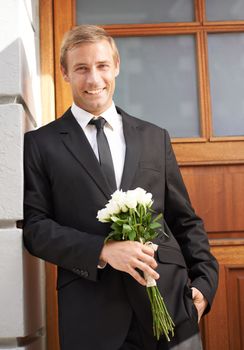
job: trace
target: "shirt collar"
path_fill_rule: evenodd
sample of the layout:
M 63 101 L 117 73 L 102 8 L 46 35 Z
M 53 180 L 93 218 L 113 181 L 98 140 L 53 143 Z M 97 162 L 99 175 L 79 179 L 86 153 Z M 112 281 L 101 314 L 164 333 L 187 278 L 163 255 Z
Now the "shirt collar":
M 91 119 L 94 118 L 94 115 L 86 111 L 79 107 L 73 102 L 72 106 L 71 107 L 71 111 L 76 119 L 83 129 L 86 128 L 86 127 Z M 105 112 L 104 111 L 101 115 L 107 122 L 112 129 L 116 129 L 118 122 L 121 117 L 119 116 L 114 103 L 113 101 L 112 104 Z

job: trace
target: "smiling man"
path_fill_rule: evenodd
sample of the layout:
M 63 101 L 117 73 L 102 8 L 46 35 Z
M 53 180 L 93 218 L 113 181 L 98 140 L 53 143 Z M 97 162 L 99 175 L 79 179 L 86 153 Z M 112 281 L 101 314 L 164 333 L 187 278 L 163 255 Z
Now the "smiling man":
M 209 250 L 208 239 L 201 220 L 192 208 L 174 156 L 167 131 L 152 124 L 130 116 L 113 103 L 115 80 L 119 73 L 119 55 L 113 39 L 100 27 L 85 25 L 74 28 L 65 35 L 61 49 L 61 70 L 65 81 L 70 84 L 74 103 L 61 118 L 35 131 L 27 133 L 25 137 L 25 214 L 24 239 L 27 249 L 33 254 L 58 266 L 58 294 L 60 342 L 62 350 L 153 350 L 176 349 L 201 350 L 198 326 L 198 322 L 203 314 L 209 311 L 217 287 L 218 265 Z M 153 208 L 157 213 L 164 213 L 166 236 L 162 234 L 157 237 L 158 250 L 156 255 L 151 248 L 138 242 L 127 241 L 103 243 L 110 230 L 109 225 L 102 224 L 96 219 L 97 211 L 104 207 L 114 190 L 121 187 L 124 191 L 140 187 L 152 193 L 154 199 Z M 156 279 L 176 326 L 174 338 L 168 343 L 163 335 L 158 342 L 152 333 L 152 317 L 143 272 Z
M 103 39 L 102 41 L 91 43 L 83 43 L 82 45 L 71 47 L 67 52 L 61 63 L 61 68 L 65 81 L 69 82 L 71 87 L 74 102 L 77 106 L 90 113 L 96 116 L 98 116 L 105 111 L 111 106 L 115 87 L 115 77 L 117 77 L 119 73 L 119 57 L 116 50 L 115 54 L 109 41 Z M 64 53 L 67 48 L 63 48 Z

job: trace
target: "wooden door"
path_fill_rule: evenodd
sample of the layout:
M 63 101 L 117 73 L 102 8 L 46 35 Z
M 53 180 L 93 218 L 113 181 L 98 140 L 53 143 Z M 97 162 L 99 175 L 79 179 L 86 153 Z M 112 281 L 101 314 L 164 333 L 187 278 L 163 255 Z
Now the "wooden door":
M 196 50 L 199 110 L 199 114 L 201 131 L 199 137 L 172 138 L 173 146 L 187 187 L 194 207 L 199 215 L 204 219 L 207 232 L 209 236 L 212 251 L 219 261 L 220 265 L 220 280 L 218 292 L 211 313 L 202 321 L 201 328 L 205 350 L 239 350 L 244 349 L 244 305 L 243 301 L 244 281 L 244 136 L 215 136 L 211 89 L 210 88 L 210 65 L 208 51 L 209 47 L 208 43 L 209 35 L 219 33 L 244 33 L 244 21 L 208 21 L 205 0 L 195 0 L 194 5 L 195 21 L 178 23 L 132 24 L 119 24 L 103 26 L 115 37 L 129 37 L 138 36 L 142 37 L 192 34 L 196 39 Z M 52 118 L 60 116 L 71 103 L 71 96 L 67 84 L 63 81 L 59 69 L 59 49 L 64 32 L 70 29 L 75 23 L 75 1 L 69 0 L 45 0 L 40 2 L 41 36 L 41 58 L 44 122 L 50 121 Z M 57 305 L 55 286 L 56 270 L 54 266 L 46 264 L 47 324 L 48 350 L 58 350 Z

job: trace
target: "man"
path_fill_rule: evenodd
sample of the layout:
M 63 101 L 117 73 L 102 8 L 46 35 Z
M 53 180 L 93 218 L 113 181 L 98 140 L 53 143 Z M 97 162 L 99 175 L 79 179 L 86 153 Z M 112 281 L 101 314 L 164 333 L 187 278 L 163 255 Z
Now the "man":
M 119 55 L 114 42 L 103 29 L 95 26 L 79 26 L 66 33 L 61 49 L 61 68 L 64 79 L 70 84 L 74 102 L 61 118 L 35 131 L 27 133 L 25 139 L 25 215 L 24 238 L 27 249 L 33 254 L 58 266 L 58 293 L 60 341 L 62 350 L 111 350 L 201 349 L 198 331 L 198 322 L 203 314 L 209 311 L 217 286 L 217 262 L 210 253 L 207 237 L 202 222 L 193 211 L 175 159 L 167 132 L 152 124 L 130 116 L 113 104 L 115 80 L 119 73 Z M 155 241 L 159 246 L 156 255 L 151 248 L 137 242 L 111 242 L 104 244 L 104 239 L 110 231 L 109 225 L 100 223 L 96 220 L 97 211 L 103 208 L 116 188 L 126 190 L 141 187 L 152 193 L 154 201 L 153 207 L 156 212 L 164 214 L 167 236 L 161 234 Z M 152 332 L 152 318 L 143 275 L 144 271 L 155 278 L 176 326 L 175 335 L 169 343 L 162 337 L 158 342 Z M 104 119 L 105 126 L 96 125 Z

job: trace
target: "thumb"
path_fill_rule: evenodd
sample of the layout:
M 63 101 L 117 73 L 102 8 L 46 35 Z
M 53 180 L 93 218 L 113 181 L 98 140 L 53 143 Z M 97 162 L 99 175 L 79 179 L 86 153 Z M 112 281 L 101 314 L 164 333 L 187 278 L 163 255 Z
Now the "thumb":
M 203 295 L 197 288 L 193 287 L 191 288 L 192 290 L 192 299 L 198 301 L 200 301 L 204 298 Z

